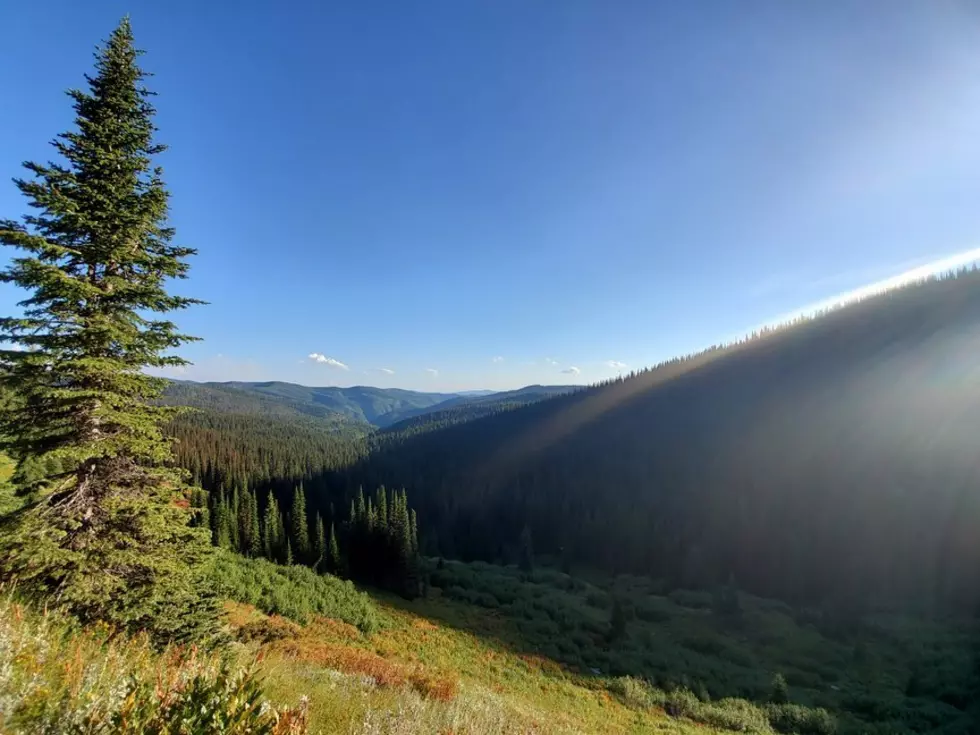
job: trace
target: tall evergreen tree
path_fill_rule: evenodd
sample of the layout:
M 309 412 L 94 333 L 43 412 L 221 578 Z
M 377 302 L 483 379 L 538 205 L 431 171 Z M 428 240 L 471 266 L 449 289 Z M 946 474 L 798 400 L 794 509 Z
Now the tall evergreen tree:
M 243 550 L 242 537 L 242 529 L 243 523 L 240 515 L 241 505 L 241 499 L 236 485 L 232 493 L 229 506 L 228 523 L 229 532 L 231 543 L 233 549 L 240 552 Z
M 377 514 L 378 512 L 378 523 L 381 528 L 387 530 L 389 521 L 389 514 L 386 488 L 382 485 L 378 491 Z
M 410 535 L 411 549 L 413 554 L 418 554 L 419 552 L 418 532 L 417 523 L 417 515 L 415 510 L 411 508 L 410 515 Z
M 224 492 L 223 491 L 213 499 L 212 526 L 212 536 L 214 545 L 224 548 L 231 548 L 231 537 L 229 525 L 229 510 Z
M 17 483 L 33 502 L 0 532 L 0 577 L 17 578 L 20 591 L 57 595 L 59 600 L 82 619 L 103 618 L 129 628 L 147 628 L 163 639 L 195 635 L 210 625 L 215 608 L 203 582 L 203 564 L 209 552 L 205 528 L 189 526 L 190 514 L 182 475 L 167 466 L 172 451 L 160 428 L 174 410 L 154 403 L 166 381 L 146 375 L 145 369 L 181 365 L 186 361 L 168 352 L 191 339 L 161 315 L 197 302 L 166 292 L 167 279 L 185 277 L 192 249 L 171 244 L 175 232 L 167 225 L 168 193 L 152 158 L 165 149 L 154 141 L 153 111 L 128 19 L 123 20 L 96 54 L 96 69 L 85 90 L 71 90 L 76 129 L 59 136 L 53 144 L 63 162 L 25 165 L 32 178 L 14 180 L 35 211 L 20 222 L 0 220 L 0 244 L 25 251 L 0 273 L 0 279 L 28 291 L 21 316 L 0 319 L 0 338 L 27 349 L 2 351 L 3 382 L 22 398 L 3 417 L 4 448 L 18 461 Z M 42 459 L 46 471 L 28 473 Z
M 359 486 L 354 510 L 356 519 L 361 523 L 366 523 L 367 515 L 367 510 L 363 488 Z
M 293 552 L 300 563 L 306 562 L 311 554 L 308 522 L 306 510 L 305 494 L 301 483 L 296 489 L 294 493 L 290 519 Z
M 249 492 L 249 514 L 248 545 L 247 552 L 250 557 L 259 557 L 262 553 L 262 542 L 260 530 L 259 511 L 257 498 L 254 492 Z
M 328 553 L 328 570 L 333 574 L 340 574 L 342 570 L 342 565 L 339 547 L 334 524 L 331 524 Z
M 191 520 L 191 525 L 197 527 L 201 527 L 210 529 L 210 517 L 208 505 L 208 496 L 206 491 L 199 487 L 192 486 L 190 493 L 190 506 L 194 511 L 194 515 Z
M 286 543 L 288 539 L 286 528 L 284 514 L 280 508 L 276 520 L 276 538 L 278 541 L 278 554 L 276 558 L 277 561 L 281 561 L 284 557 Z
M 315 530 L 313 550 L 314 564 L 315 569 L 321 573 L 326 571 L 327 553 L 327 545 L 324 524 L 318 512 L 315 517 Z
M 282 543 L 282 538 L 280 534 L 280 528 L 281 520 L 277 500 L 270 489 L 263 518 L 263 553 L 269 560 L 277 560 L 281 557 Z

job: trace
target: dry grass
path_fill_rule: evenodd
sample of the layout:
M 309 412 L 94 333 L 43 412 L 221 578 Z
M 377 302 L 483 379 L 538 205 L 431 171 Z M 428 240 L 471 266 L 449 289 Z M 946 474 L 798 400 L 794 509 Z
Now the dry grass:
M 146 636 L 113 636 L 108 628 L 93 626 L 80 631 L 59 615 L 35 611 L 4 595 L 0 600 L 0 732 L 15 735 L 21 733 L 133 734 L 144 733 L 263 733 L 273 735 L 305 732 L 306 709 L 278 709 L 269 706 L 262 696 L 259 683 L 249 667 L 249 657 L 205 653 L 194 647 L 174 647 L 161 652 L 154 649 Z
M 527 733 L 713 732 L 709 728 L 666 717 L 662 711 L 640 711 L 611 696 L 601 681 L 570 672 L 545 657 L 515 654 L 483 638 L 449 627 L 382 600 L 383 627 L 369 636 L 348 625 L 320 618 L 301 628 L 298 635 L 253 644 L 261 653 L 263 674 L 270 697 L 309 695 L 310 732 L 351 735 L 400 735 L 404 733 L 442 733 L 454 735 L 504 735 Z M 263 616 L 245 605 L 229 608 L 230 618 L 243 630 L 252 630 Z

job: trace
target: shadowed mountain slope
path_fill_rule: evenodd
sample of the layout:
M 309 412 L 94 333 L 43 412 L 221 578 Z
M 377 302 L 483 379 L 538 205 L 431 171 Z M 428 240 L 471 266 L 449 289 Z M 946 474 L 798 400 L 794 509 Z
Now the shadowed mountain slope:
M 974 270 L 901 288 L 729 347 L 714 349 L 603 385 L 466 422 L 448 422 L 430 432 L 395 432 L 352 471 L 350 482 L 406 484 L 434 549 L 464 558 L 514 559 L 522 527 L 530 527 L 536 551 L 563 557 L 567 563 L 652 574 L 681 585 L 704 586 L 734 577 L 747 589 L 800 602 L 835 600 L 842 607 L 886 600 L 918 605 L 976 604 L 980 587 L 980 396 L 980 274 Z

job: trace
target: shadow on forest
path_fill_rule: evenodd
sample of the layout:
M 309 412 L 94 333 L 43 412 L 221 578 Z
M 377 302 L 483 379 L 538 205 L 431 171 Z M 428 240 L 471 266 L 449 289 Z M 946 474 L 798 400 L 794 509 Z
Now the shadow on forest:
M 706 704 L 734 696 L 763 706 L 782 697 L 809 710 L 822 707 L 843 723 L 842 732 L 865 732 L 875 723 L 887 723 L 898 732 L 932 732 L 941 724 L 946 732 L 968 733 L 980 720 L 980 641 L 976 621 L 932 621 L 922 618 L 890 616 L 859 619 L 815 610 L 794 610 L 782 602 L 752 597 L 727 588 L 711 592 L 677 589 L 666 593 L 655 580 L 631 576 L 579 578 L 546 568 L 523 575 L 516 567 L 429 560 L 432 586 L 428 597 L 409 601 L 386 594 L 379 595 L 387 604 L 471 635 L 495 649 L 515 653 L 544 676 L 600 678 L 612 689 L 635 686 L 621 676 L 645 681 L 662 692 L 688 692 Z M 781 679 L 787 690 L 777 691 Z

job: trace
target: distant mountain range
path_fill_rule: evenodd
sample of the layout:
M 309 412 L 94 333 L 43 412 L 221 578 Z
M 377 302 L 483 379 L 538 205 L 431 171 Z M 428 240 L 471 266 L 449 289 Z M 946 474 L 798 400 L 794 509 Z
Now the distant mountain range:
M 212 382 L 172 381 L 165 393 L 165 402 L 174 405 L 184 405 L 214 412 L 285 417 L 294 416 L 307 416 L 333 423 L 360 423 L 376 428 L 382 428 L 430 413 L 472 405 L 485 409 L 496 404 L 526 403 L 574 391 L 576 386 L 528 386 L 517 390 L 497 392 L 484 390 L 453 393 L 435 393 L 365 386 L 341 387 L 311 387 L 285 382 Z

